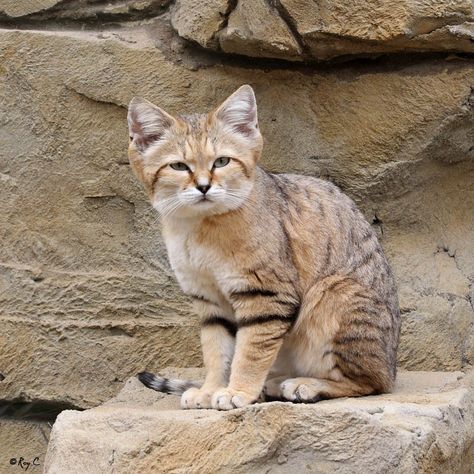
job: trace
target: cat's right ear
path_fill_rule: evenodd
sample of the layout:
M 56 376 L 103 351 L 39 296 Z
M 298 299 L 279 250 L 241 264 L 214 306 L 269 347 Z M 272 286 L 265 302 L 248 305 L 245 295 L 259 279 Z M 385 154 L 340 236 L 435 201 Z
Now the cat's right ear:
M 169 129 L 174 125 L 175 119 L 166 112 L 145 99 L 138 97 L 134 97 L 129 104 L 127 120 L 128 118 L 129 134 L 131 141 L 141 153 L 145 152 L 151 145 L 156 143 L 164 137 Z

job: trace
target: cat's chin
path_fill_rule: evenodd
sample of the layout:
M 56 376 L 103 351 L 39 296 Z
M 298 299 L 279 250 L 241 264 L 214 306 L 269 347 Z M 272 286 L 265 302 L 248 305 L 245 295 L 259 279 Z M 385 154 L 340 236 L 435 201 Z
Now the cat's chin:
M 171 213 L 166 215 L 166 219 L 188 219 L 208 217 L 227 213 L 237 209 L 241 206 L 231 206 L 221 203 L 209 200 L 201 200 L 192 204 L 186 205 Z

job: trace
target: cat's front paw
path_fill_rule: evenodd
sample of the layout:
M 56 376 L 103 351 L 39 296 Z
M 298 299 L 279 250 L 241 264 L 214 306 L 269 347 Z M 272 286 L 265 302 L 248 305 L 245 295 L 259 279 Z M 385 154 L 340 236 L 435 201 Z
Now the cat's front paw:
M 212 408 L 211 399 L 214 391 L 209 391 L 205 389 L 201 389 L 194 387 L 187 390 L 182 394 L 181 399 L 181 407 L 184 409 L 207 409 Z
M 250 404 L 255 402 L 257 398 L 252 395 L 242 391 L 238 391 L 227 388 L 216 391 L 213 395 L 211 402 L 213 408 L 220 410 L 229 410 L 242 407 Z

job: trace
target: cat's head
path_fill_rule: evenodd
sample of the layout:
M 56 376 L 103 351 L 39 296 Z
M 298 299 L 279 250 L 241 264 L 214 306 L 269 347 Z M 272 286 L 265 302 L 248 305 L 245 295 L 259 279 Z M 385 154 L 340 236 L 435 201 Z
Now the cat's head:
M 254 93 L 250 86 L 243 85 L 213 111 L 207 114 L 173 117 L 162 109 L 143 99 L 135 98 L 130 102 L 128 116 L 130 140 L 129 157 L 132 168 L 137 177 L 142 181 L 154 207 L 164 216 L 188 217 L 219 214 L 237 209 L 245 202 L 253 187 L 256 163 L 260 157 L 263 143 L 257 120 L 257 108 Z

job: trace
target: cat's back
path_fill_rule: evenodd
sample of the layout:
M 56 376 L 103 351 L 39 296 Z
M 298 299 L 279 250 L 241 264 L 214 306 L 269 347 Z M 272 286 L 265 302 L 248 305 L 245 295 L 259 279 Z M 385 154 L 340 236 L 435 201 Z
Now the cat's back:
M 280 181 L 287 192 L 287 196 L 292 201 L 294 205 L 299 205 L 305 208 L 308 204 L 312 204 L 314 208 L 323 214 L 322 218 L 326 217 L 325 210 L 326 205 L 329 214 L 346 211 L 350 213 L 356 213 L 360 214 L 353 201 L 334 184 L 329 181 L 314 177 L 302 175 L 285 173 L 274 175 Z
M 376 240 L 375 235 L 370 225 L 352 200 L 335 185 L 328 181 L 314 177 L 294 174 L 276 174 L 271 177 L 279 192 L 284 210 L 283 217 L 287 217 L 287 222 L 293 226 L 299 227 L 300 231 L 306 229 L 310 229 L 315 239 L 320 238 L 329 239 L 334 245 L 338 243 L 356 243 L 370 237 Z
M 348 276 L 368 287 L 372 288 L 395 308 L 396 304 L 394 297 L 396 290 L 393 276 L 375 232 L 355 203 L 335 185 L 325 180 L 307 176 L 291 174 L 272 175 L 272 179 L 279 190 L 282 202 L 282 218 L 292 239 L 294 259 L 300 275 L 310 283 L 316 279 L 335 274 Z

